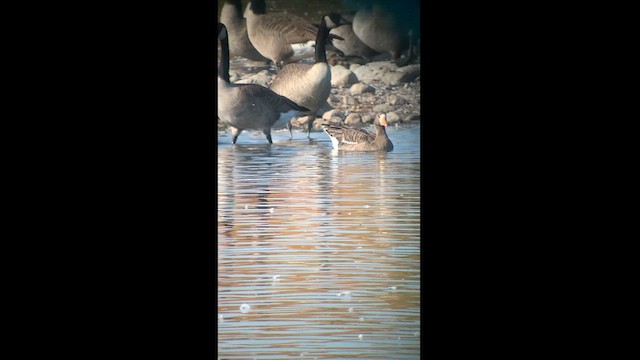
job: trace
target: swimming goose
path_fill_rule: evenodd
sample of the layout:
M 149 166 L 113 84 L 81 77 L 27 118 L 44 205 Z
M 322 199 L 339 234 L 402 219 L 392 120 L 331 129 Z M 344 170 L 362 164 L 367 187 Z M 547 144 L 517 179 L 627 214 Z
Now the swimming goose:
M 356 12 L 352 23 L 353 31 L 361 41 L 369 47 L 381 53 L 389 52 L 393 61 L 398 61 L 403 51 L 410 49 L 410 46 L 413 41 L 413 33 L 417 32 L 419 25 L 419 3 L 415 1 L 408 5 L 404 3 L 400 5 L 397 1 L 390 1 L 374 0 Z M 411 57 L 414 52 L 410 52 Z
M 386 133 L 386 129 L 387 123 L 386 118 L 386 114 L 383 113 L 375 116 L 374 124 L 377 134 L 373 134 L 363 129 L 358 129 L 328 124 L 323 124 L 323 129 L 331 139 L 333 148 L 338 150 L 353 151 L 384 151 L 388 152 L 393 150 L 393 145 Z
M 329 33 L 326 23 L 325 18 L 322 18 L 317 34 L 315 52 L 315 64 L 310 64 L 294 63 L 285 65 L 278 73 L 271 84 L 270 89 L 279 94 L 288 98 L 301 105 L 310 109 L 310 115 L 317 115 L 316 113 L 326 102 L 331 92 L 331 71 L 327 61 L 325 50 L 326 43 Z M 309 120 L 307 123 L 307 131 L 309 140 L 313 121 Z M 286 124 L 292 139 L 291 122 Z
M 265 135 L 269 143 L 273 143 L 270 132 L 271 128 L 279 123 L 283 125 L 293 117 L 298 115 L 302 112 L 306 112 L 310 109 L 298 105 L 290 99 L 279 95 L 267 88 L 256 84 L 236 84 L 230 83 L 229 70 L 229 48 L 227 30 L 224 24 L 218 23 L 218 36 L 221 41 L 222 54 L 218 70 L 218 105 L 217 114 L 220 121 L 229 125 L 232 133 L 232 143 L 235 144 L 239 135 L 244 129 L 261 130 Z
M 245 14 L 249 39 L 259 53 L 273 61 L 277 68 L 281 68 L 285 63 L 289 63 L 314 56 L 315 51 L 313 47 L 317 36 L 318 28 L 304 19 L 296 15 L 280 13 L 266 13 L 265 0 L 252 0 L 247 6 Z M 339 36 L 333 35 L 329 37 L 342 40 Z
M 241 4 L 241 0 L 226 0 L 222 8 L 220 18 L 220 22 L 224 24 L 228 31 L 230 56 L 240 56 L 250 60 L 261 61 L 270 61 L 261 55 L 250 42 L 247 33 L 246 20 L 242 15 Z

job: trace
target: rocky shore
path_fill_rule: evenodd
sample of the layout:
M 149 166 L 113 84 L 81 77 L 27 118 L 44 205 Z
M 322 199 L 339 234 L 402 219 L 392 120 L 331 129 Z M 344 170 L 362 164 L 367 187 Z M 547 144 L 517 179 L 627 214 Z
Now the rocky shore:
M 295 128 L 306 128 L 307 121 L 313 121 L 313 131 L 322 131 L 321 124 L 325 122 L 344 124 L 351 126 L 365 126 L 372 123 L 376 113 L 381 112 L 387 113 L 387 121 L 392 124 L 420 121 L 420 64 L 412 64 L 400 67 L 388 60 L 375 61 L 364 64 L 352 63 L 331 57 L 332 87 L 331 94 L 327 102 L 315 117 L 308 116 L 291 120 Z M 238 58 L 231 60 L 230 82 L 245 83 L 254 83 L 269 87 L 276 74 L 275 70 L 267 65 Z M 225 125 L 218 123 L 218 130 L 225 130 Z

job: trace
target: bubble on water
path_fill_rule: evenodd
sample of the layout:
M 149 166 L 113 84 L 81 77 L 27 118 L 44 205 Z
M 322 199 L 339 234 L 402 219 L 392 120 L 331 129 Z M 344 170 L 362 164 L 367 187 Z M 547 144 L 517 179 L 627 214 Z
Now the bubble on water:
M 274 213 L 275 209 L 274 208 L 270 208 L 269 211 L 270 213 Z
M 280 279 L 280 275 L 275 275 L 271 278 L 275 281 L 279 281 Z
M 248 205 L 245 205 L 244 208 L 246 211 L 248 209 Z
M 404 196 L 401 192 L 400 196 L 403 197 Z
M 417 331 L 412 334 L 415 336 L 420 336 L 420 331 Z
M 348 310 L 348 312 L 353 313 L 354 311 L 354 307 L 350 307 Z
M 389 290 L 393 291 L 397 289 L 397 286 L 390 286 L 386 289 Z
M 359 334 L 361 335 L 358 335 L 359 340 L 363 340 L 363 334 Z
M 243 313 L 247 313 L 251 311 L 251 306 L 247 304 L 242 304 L 240 307 L 240 311 Z
M 221 313 L 219 316 L 218 314 L 218 319 L 220 323 L 224 322 L 224 317 Z
M 340 292 L 336 295 L 339 297 L 344 297 L 346 299 L 350 299 L 351 297 L 351 292 L 349 291 L 342 291 L 344 292 Z
M 348 215 L 351 215 L 353 213 L 349 212 Z
M 364 208 L 370 208 L 370 205 L 365 205 Z
M 361 321 L 364 321 L 364 319 L 365 318 L 361 317 L 360 316 L 359 321 L 363 322 Z

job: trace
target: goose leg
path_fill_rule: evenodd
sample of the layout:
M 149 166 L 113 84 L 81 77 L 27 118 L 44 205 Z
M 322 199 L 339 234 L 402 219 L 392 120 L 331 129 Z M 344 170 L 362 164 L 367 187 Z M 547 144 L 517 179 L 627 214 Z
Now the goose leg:
M 308 139 L 311 140 L 310 133 L 311 135 L 311 130 L 313 126 L 313 123 L 315 119 L 316 118 L 312 116 L 311 119 L 309 119 L 307 123 L 307 127 Z
M 273 142 L 272 143 L 272 138 L 270 133 L 270 129 L 268 128 L 266 129 L 264 129 L 263 132 L 265 135 L 269 143 L 272 144 Z
M 291 122 L 288 122 L 287 124 L 287 128 L 290 134 L 290 140 L 292 140 L 292 127 Z
M 230 126 L 231 131 L 232 135 L 232 144 L 235 144 L 236 142 L 238 137 L 242 131 L 242 129 L 240 129 Z

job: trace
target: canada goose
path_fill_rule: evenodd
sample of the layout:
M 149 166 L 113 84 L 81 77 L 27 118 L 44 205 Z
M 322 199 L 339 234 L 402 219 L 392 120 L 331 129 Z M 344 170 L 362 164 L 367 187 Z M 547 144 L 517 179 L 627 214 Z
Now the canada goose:
M 270 131 L 272 126 L 277 123 L 284 124 L 299 113 L 309 111 L 309 109 L 298 105 L 290 99 L 279 95 L 267 88 L 256 84 L 236 84 L 230 83 L 229 70 L 229 48 L 227 30 L 223 23 L 218 23 L 218 36 L 221 42 L 222 55 L 218 70 L 218 105 L 217 114 L 220 121 L 229 125 L 232 133 L 232 143 L 235 144 L 240 133 L 245 129 L 261 130 L 266 136 L 268 142 L 272 143 Z
M 296 15 L 280 13 L 266 13 L 265 0 L 252 0 L 247 6 L 245 14 L 249 39 L 259 53 L 273 61 L 277 68 L 281 68 L 286 63 L 294 62 L 304 58 L 312 57 L 315 52 L 313 45 L 316 39 L 318 29 L 306 20 Z M 342 40 L 338 35 L 329 37 Z
M 333 44 L 334 47 L 342 52 L 346 57 L 358 57 L 369 60 L 379 53 L 362 42 L 353 31 L 352 24 L 345 24 L 336 27 L 330 30 L 330 33 L 344 38 L 344 41 L 340 41 Z
M 369 47 L 381 53 L 389 52 L 393 61 L 399 61 L 403 51 L 410 49 L 411 43 L 419 25 L 419 2 L 413 1 L 409 4 L 404 3 L 400 4 L 396 1 L 389 1 L 375 0 L 357 11 L 352 22 L 353 31 L 361 41 Z M 413 52 L 409 51 L 409 56 L 412 57 Z
M 377 115 L 374 121 L 374 125 L 377 133 L 373 134 L 363 129 L 358 129 L 328 124 L 323 124 L 323 129 L 331 139 L 333 148 L 338 150 L 353 151 L 386 151 L 388 152 L 393 150 L 393 145 L 386 133 L 386 129 L 387 123 L 386 118 L 386 114 L 382 113 Z
M 241 0 L 226 0 L 222 8 L 220 18 L 220 22 L 224 24 L 228 31 L 230 56 L 240 56 L 251 60 L 268 62 L 269 60 L 260 54 L 251 43 L 248 37 L 246 25 L 246 19 L 242 16 Z
M 271 84 L 270 89 L 279 94 L 288 98 L 301 105 L 310 109 L 310 114 L 315 116 L 318 109 L 324 105 L 328 98 L 331 92 L 331 71 L 327 61 L 325 50 L 326 43 L 329 33 L 326 23 L 325 18 L 322 18 L 317 34 L 315 52 L 315 64 L 308 64 L 294 63 L 285 65 L 278 73 Z M 307 124 L 307 130 L 309 140 L 313 121 L 309 120 Z M 292 139 L 291 122 L 286 124 Z

